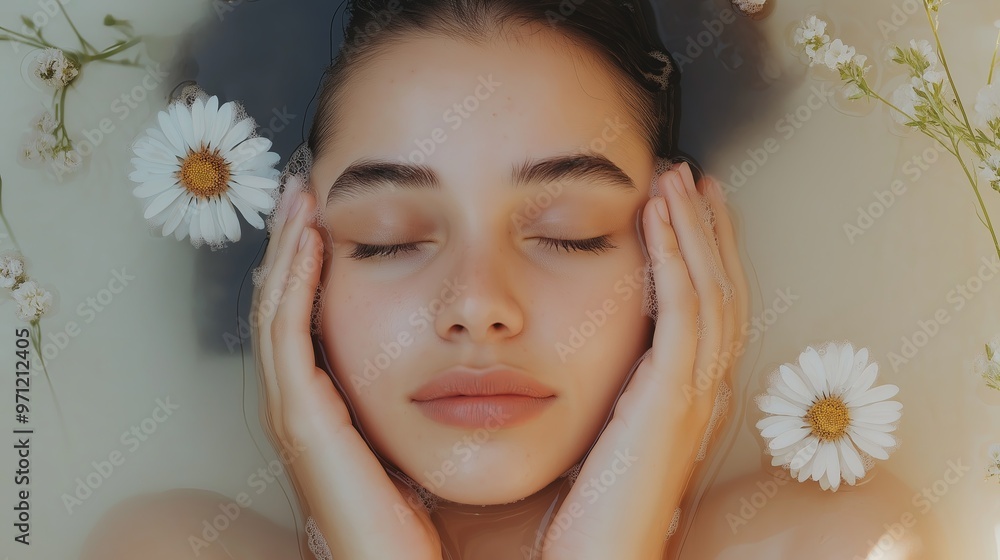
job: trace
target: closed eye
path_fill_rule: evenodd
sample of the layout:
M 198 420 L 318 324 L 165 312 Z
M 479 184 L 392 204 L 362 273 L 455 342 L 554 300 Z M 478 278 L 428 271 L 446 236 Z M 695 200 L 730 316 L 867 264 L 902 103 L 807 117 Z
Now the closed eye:
M 580 240 L 548 238 L 538 238 L 538 245 L 553 249 L 557 252 L 564 250 L 568 252 L 575 252 L 584 251 L 596 253 L 602 253 L 610 249 L 618 248 L 615 244 L 611 243 L 609 234 L 598 237 Z M 377 257 L 392 257 L 400 253 L 407 253 L 418 250 L 419 243 L 414 242 L 402 244 L 384 245 L 357 244 L 354 250 L 350 253 L 349 257 L 358 260 L 370 259 Z
M 609 249 L 618 247 L 611 242 L 609 234 L 598 237 L 578 240 L 543 238 L 538 239 L 540 245 L 555 249 L 557 252 L 561 250 L 572 251 L 587 251 L 595 253 L 601 253 Z

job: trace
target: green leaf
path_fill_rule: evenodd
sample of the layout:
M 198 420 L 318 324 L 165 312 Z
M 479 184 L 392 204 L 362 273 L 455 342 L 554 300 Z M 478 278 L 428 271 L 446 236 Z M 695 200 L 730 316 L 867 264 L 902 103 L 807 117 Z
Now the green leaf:
M 21 20 L 27 28 L 33 30 L 35 29 L 35 25 L 33 21 L 29 18 L 26 16 L 22 15 Z
M 103 24 L 106 26 L 112 26 L 116 25 L 117 21 L 111 14 L 109 14 L 104 17 Z
M 989 344 L 986 344 L 986 351 L 987 359 L 990 361 L 994 360 L 993 359 L 993 354 L 992 349 L 991 349 Z

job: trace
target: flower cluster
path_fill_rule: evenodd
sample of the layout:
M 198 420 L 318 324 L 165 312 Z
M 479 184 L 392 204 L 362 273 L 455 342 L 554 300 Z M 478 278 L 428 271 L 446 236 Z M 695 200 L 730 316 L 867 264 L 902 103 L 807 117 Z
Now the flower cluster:
M 838 71 L 845 82 L 847 98 L 856 99 L 864 96 L 867 92 L 865 77 L 870 67 L 866 65 L 867 59 L 865 55 L 857 54 L 855 47 L 844 44 L 840 39 L 830 40 L 829 35 L 825 34 L 827 23 L 814 15 L 804 19 L 795 30 L 793 40 L 794 44 L 803 48 L 810 62 L 810 66 L 823 65 L 832 70 Z
M 998 482 L 1000 482 L 1000 442 L 990 445 L 988 453 L 989 463 L 987 467 L 987 472 L 986 479 L 994 478 Z
M 772 465 L 787 467 L 791 475 L 801 482 L 810 479 L 817 481 L 824 490 L 837 491 L 842 480 L 851 485 L 863 478 L 875 459 L 886 459 L 898 443 L 891 433 L 901 416 L 902 405 L 898 402 L 887 400 L 897 394 L 899 388 L 893 384 L 873 387 L 878 371 L 877 363 L 870 362 L 867 347 L 856 351 L 850 343 L 829 342 L 819 351 L 809 346 L 800 355 L 797 364 L 785 363 L 773 373 L 766 393 L 757 398 L 758 407 L 769 415 L 755 424 L 767 444 L 767 452 L 773 456 Z
M 18 255 L 5 255 L 0 257 L 0 286 L 9 290 L 18 307 L 17 314 L 19 318 L 29 322 L 35 322 L 50 309 L 53 298 L 52 294 L 43 288 L 34 280 L 26 277 L 23 259 Z
M 31 126 L 31 131 L 24 139 L 19 149 L 19 159 L 26 164 L 49 163 L 58 178 L 81 167 L 82 161 L 81 153 L 75 150 L 65 127 L 66 99 L 69 86 L 73 84 L 83 72 L 85 65 L 96 62 L 111 63 L 128 66 L 140 66 L 138 55 L 134 60 L 113 59 L 118 55 L 128 50 L 140 42 L 141 38 L 134 36 L 130 23 L 125 20 L 119 20 L 109 15 L 104 18 L 104 25 L 113 28 L 125 37 L 103 50 L 94 47 L 80 34 L 60 1 L 53 4 L 60 9 L 80 43 L 80 50 L 58 47 L 45 38 L 41 29 L 34 24 L 31 18 L 22 17 L 23 26 L 20 32 L 0 25 L 0 40 L 20 43 L 39 50 L 32 66 L 33 76 L 54 90 L 52 112 L 47 111 L 35 119 Z
M 976 361 L 975 370 L 982 376 L 988 387 L 993 389 L 1000 390 L 1000 337 L 985 344 L 985 356 L 981 355 Z
M 47 48 L 39 54 L 35 61 L 34 68 L 34 75 L 50 86 L 57 89 L 67 87 L 79 74 L 79 67 L 59 48 Z
M 22 142 L 19 155 L 24 163 L 39 163 L 50 162 L 68 170 L 76 170 L 83 162 L 81 155 L 73 148 L 70 141 L 65 135 L 61 123 L 48 111 L 44 111 L 31 122 L 31 131 L 27 134 Z
M 941 4 L 940 0 L 922 0 L 935 41 L 911 40 L 908 46 L 894 46 L 889 53 L 889 61 L 907 71 L 908 79 L 894 90 L 887 99 L 872 89 L 865 78 L 867 59 L 839 39 L 833 39 L 826 33 L 827 23 L 813 15 L 801 21 L 794 32 L 793 43 L 807 55 L 811 66 L 820 64 L 839 72 L 848 98 L 876 99 L 889 107 L 892 118 L 898 123 L 918 130 L 938 143 L 958 160 L 975 194 L 981 214 L 981 220 L 990 232 L 996 251 L 1000 257 L 1000 243 L 979 190 L 980 180 L 1000 192 L 1000 86 L 992 84 L 993 72 L 1000 49 L 1000 33 L 986 85 L 977 93 L 974 113 L 966 110 L 951 78 L 946 58 L 937 33 L 937 19 Z M 994 24 L 1000 28 L 1000 19 Z

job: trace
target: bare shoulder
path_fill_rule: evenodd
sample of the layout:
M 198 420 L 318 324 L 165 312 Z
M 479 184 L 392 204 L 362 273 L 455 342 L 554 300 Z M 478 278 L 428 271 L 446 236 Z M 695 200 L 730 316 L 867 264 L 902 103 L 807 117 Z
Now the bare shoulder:
M 81 560 L 127 560 L 142 558 L 149 560 L 215 559 L 266 560 L 300 558 L 297 536 L 293 530 L 279 525 L 248 508 L 241 507 L 232 498 L 213 492 L 194 489 L 176 489 L 163 492 L 132 497 L 112 507 L 100 520 L 88 536 L 80 556 Z
M 801 483 L 789 478 L 787 471 L 772 468 L 745 475 L 711 488 L 698 507 L 678 558 L 682 560 L 745 560 L 787 558 L 838 559 L 892 558 L 902 560 L 940 559 L 940 527 L 922 497 L 921 490 L 908 487 L 890 473 L 884 471 L 871 473 L 870 478 L 857 486 L 842 486 L 838 493 L 824 491 L 813 481 Z

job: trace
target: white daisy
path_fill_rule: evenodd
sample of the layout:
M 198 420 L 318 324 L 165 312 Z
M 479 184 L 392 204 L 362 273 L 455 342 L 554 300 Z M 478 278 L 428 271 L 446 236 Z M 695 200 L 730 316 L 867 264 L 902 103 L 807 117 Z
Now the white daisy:
M 149 128 L 133 145 L 135 171 L 128 175 L 130 179 L 141 184 L 133 190 L 134 195 L 145 200 L 144 217 L 165 236 L 173 233 L 179 241 L 188 235 L 195 248 L 205 242 L 216 247 L 241 238 L 240 224 L 234 206 L 249 224 L 260 230 L 266 225 L 259 214 L 271 212 L 275 204 L 279 172 L 272 168 L 280 159 L 277 153 L 268 151 L 272 141 L 254 135 L 255 124 L 252 118 L 236 119 L 244 113 L 237 102 L 227 102 L 220 107 L 216 95 L 204 100 L 201 96 L 189 106 L 177 101 L 158 115 L 160 128 Z
M 71 60 L 67 58 L 62 50 L 54 48 L 48 48 L 41 52 L 35 60 L 34 74 L 48 85 L 54 88 L 60 88 L 68 86 L 79 74 L 79 70 Z
M 869 363 L 868 349 L 864 348 L 856 352 L 850 343 L 841 344 L 828 342 L 821 353 L 809 346 L 800 354 L 798 364 L 783 364 L 773 375 L 766 394 L 759 396 L 757 402 L 760 409 L 769 415 L 756 424 L 767 444 L 768 452 L 773 456 L 772 465 L 789 467 L 790 473 L 801 482 L 810 478 L 817 481 L 824 490 L 838 490 L 841 480 L 853 485 L 864 476 L 873 459 L 886 459 L 898 442 L 890 433 L 901 416 L 901 403 L 887 400 L 898 392 L 898 386 L 888 384 L 872 388 L 879 368 L 875 362 Z
M 30 279 L 21 283 L 12 291 L 12 295 L 18 306 L 17 316 L 27 321 L 32 321 L 40 317 L 50 308 L 53 298 L 52 294 L 43 288 L 35 281 Z
M 0 256 L 0 287 L 10 289 L 23 280 L 24 267 L 24 263 L 19 257 L 11 255 Z

